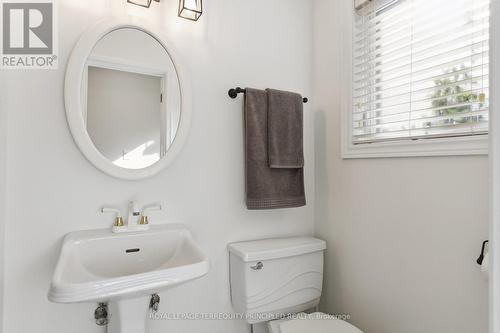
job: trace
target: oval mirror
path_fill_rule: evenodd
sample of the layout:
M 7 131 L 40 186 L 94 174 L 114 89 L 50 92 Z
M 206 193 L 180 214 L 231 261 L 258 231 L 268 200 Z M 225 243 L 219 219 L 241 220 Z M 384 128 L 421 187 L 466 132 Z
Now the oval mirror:
M 186 114 L 184 93 L 178 71 L 178 67 L 164 43 L 155 35 L 142 27 L 127 25 L 106 25 L 82 37 L 73 53 L 68 66 L 65 90 L 66 108 L 70 127 L 76 142 L 84 154 L 96 167 L 115 177 L 129 179 L 138 179 L 153 175 L 165 167 L 175 154 L 175 147 L 185 124 Z

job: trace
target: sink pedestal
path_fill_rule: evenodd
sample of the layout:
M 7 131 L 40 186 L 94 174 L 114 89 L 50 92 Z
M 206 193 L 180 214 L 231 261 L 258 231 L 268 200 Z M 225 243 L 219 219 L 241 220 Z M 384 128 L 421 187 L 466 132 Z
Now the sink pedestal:
M 151 296 L 147 295 L 141 297 L 122 299 L 109 302 L 108 306 L 109 316 L 109 321 L 107 331 L 109 333 L 146 333 L 146 325 L 147 315 L 149 311 L 149 304 Z

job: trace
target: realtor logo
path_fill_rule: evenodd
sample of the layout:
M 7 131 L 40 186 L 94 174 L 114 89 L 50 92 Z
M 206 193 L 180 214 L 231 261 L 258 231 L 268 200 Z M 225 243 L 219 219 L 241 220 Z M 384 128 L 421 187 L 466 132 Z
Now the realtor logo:
M 40 0 L 32 0 L 28 2 L 19 0 L 2 0 L 1 5 L 2 12 L 1 15 L 2 22 L 1 27 L 2 29 L 1 68 L 6 69 L 25 69 L 29 68 L 46 69 L 57 69 L 57 47 L 54 2 L 50 0 L 38 1 Z

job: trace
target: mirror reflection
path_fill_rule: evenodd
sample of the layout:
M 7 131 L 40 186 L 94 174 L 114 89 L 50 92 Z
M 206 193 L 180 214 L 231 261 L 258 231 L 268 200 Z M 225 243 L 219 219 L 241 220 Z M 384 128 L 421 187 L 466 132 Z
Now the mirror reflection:
M 125 28 L 111 31 L 97 43 L 87 61 L 82 87 L 83 105 L 82 109 L 87 131 L 97 150 L 110 161 L 117 166 L 128 169 L 141 169 L 153 165 L 166 155 L 175 138 L 180 119 L 180 91 L 179 82 L 173 62 L 166 50 L 154 37 L 139 29 Z

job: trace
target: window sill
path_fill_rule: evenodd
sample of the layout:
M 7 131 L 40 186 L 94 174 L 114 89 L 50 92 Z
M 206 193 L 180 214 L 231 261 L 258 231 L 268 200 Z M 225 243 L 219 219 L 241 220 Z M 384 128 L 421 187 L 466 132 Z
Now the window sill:
M 415 157 L 420 156 L 456 156 L 479 155 L 488 155 L 488 135 L 477 135 L 478 136 L 442 138 L 411 140 L 407 141 L 384 142 L 354 145 L 351 143 L 344 142 L 342 148 L 342 159 L 373 158 Z

